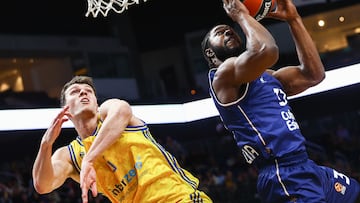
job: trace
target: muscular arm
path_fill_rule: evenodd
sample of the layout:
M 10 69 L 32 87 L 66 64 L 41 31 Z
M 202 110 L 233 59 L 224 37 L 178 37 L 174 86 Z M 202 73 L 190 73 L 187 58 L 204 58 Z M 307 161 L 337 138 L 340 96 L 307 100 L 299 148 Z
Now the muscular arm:
M 63 123 L 66 122 L 71 115 L 68 111 L 69 107 L 67 106 L 61 110 L 53 121 L 51 125 L 47 130 L 43 136 L 41 142 L 39 150 L 34 163 L 32 171 L 33 181 L 34 187 L 37 192 L 41 194 L 48 193 L 61 186 L 67 178 L 71 177 L 76 180 L 80 179 L 75 175 L 75 170 L 71 164 L 70 155 L 66 147 L 59 148 L 54 154 L 52 154 L 53 144 L 60 134 L 61 128 Z
M 123 100 L 115 99 L 111 99 L 104 102 L 100 107 L 100 112 L 103 119 L 103 123 L 101 128 L 92 145 L 84 158 L 84 160 L 92 162 L 103 152 L 120 137 L 125 128 L 129 125 L 132 117 L 132 112 L 129 104 Z
M 239 87 L 244 84 L 254 80 L 260 76 L 263 72 L 274 64 L 275 64 L 278 58 L 278 48 L 274 39 L 267 29 L 252 17 L 246 7 L 238 0 L 223 0 L 224 4 L 224 8 L 230 18 L 240 26 L 244 33 L 246 38 L 246 50 L 238 56 L 226 59 L 219 67 L 217 71 L 212 84 L 219 100 L 224 103 L 231 102 L 239 98 Z
M 221 65 L 227 67 L 224 69 L 230 69 L 230 72 L 233 77 L 234 85 L 239 86 L 239 84 L 243 84 L 254 80 L 261 75 L 264 71 L 272 66 L 277 61 L 278 57 L 278 48 L 273 37 L 272 36 L 265 27 L 264 27 L 251 16 L 245 12 L 235 12 L 231 14 L 232 19 L 239 24 L 243 31 L 245 35 L 246 39 L 246 50 L 242 54 L 235 58 L 231 58 L 225 61 L 226 62 Z
M 284 67 L 272 73 L 282 84 L 287 95 L 290 96 L 301 92 L 321 82 L 325 77 L 324 68 L 317 50 L 315 45 L 310 35 L 306 29 L 303 23 L 301 18 L 297 12 L 296 7 L 292 4 L 291 0 L 278 0 L 278 11 L 269 14 L 271 17 L 287 21 L 296 46 L 296 49 L 300 65 L 296 66 L 290 66 Z
M 134 121 L 133 122 L 139 122 L 133 115 L 129 104 L 123 100 L 115 99 L 111 99 L 104 102 L 100 107 L 100 112 L 103 119 L 103 124 L 90 148 L 84 158 L 82 162 L 82 169 L 80 173 L 80 184 L 82 192 L 82 199 L 84 203 L 88 203 L 88 190 L 91 189 L 92 195 L 95 196 L 97 195 L 96 175 L 95 169 L 93 165 L 94 161 L 110 146 L 120 137 L 122 133 L 129 124 L 138 124 L 136 123 L 132 123 L 132 118 Z
M 67 178 L 72 177 L 74 170 L 73 166 L 70 162 L 70 156 L 69 152 L 66 147 L 60 147 L 52 156 L 52 145 L 42 142 L 34 164 L 32 173 L 34 181 L 34 186 L 37 192 L 41 194 L 49 193 L 58 188 L 64 183 Z

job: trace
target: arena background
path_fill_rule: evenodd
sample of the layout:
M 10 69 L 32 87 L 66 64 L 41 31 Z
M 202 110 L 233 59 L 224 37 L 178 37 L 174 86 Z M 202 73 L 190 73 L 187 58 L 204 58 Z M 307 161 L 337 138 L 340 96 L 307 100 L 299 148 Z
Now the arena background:
M 58 94 L 64 82 L 77 74 L 85 74 L 94 77 L 100 97 L 99 101 L 113 96 L 123 98 L 135 105 L 176 104 L 208 98 L 206 79 L 206 69 L 200 53 L 200 41 L 206 30 L 216 23 L 222 22 L 231 23 L 222 9 L 221 1 L 178 1 L 152 0 L 131 7 L 123 14 L 110 13 L 108 17 L 85 17 L 86 2 L 66 0 L 59 2 L 41 0 L 33 1 L 21 1 L 15 0 L 3 2 L 0 14 L 0 110 L 16 109 L 59 108 Z M 184 166 L 199 176 L 203 188 L 218 202 L 258 202 L 255 189 L 255 170 L 245 165 L 230 135 L 223 127 L 219 118 L 216 116 L 191 122 L 166 124 L 151 124 L 150 127 L 157 140 L 174 153 Z M 315 161 L 332 166 L 359 178 L 360 166 L 359 146 L 360 140 L 360 83 L 349 86 L 312 95 L 291 99 L 292 107 L 307 139 L 309 152 Z M 304 18 L 321 54 L 324 65 L 328 71 L 360 63 L 360 39 L 359 2 L 355 0 L 319 1 L 296 1 L 301 14 Z M 38 196 L 32 189 L 31 180 L 31 167 L 42 135 L 46 129 L 0 131 L 0 153 L 2 154 L 0 172 L 0 200 L 10 199 L 14 202 L 78 202 L 80 195 L 76 185 L 71 182 L 49 195 Z M 280 59 L 275 68 L 285 64 L 298 63 L 286 28 L 283 24 L 272 20 L 265 19 L 261 22 L 273 33 L 280 47 Z M 74 129 L 66 128 L 56 143 L 56 147 L 66 144 L 76 136 Z M 325 28 L 318 28 L 315 23 L 322 17 L 329 22 Z M 334 16 L 346 15 L 345 21 L 340 24 Z M 94 202 L 106 202 L 106 200 L 94 199 Z

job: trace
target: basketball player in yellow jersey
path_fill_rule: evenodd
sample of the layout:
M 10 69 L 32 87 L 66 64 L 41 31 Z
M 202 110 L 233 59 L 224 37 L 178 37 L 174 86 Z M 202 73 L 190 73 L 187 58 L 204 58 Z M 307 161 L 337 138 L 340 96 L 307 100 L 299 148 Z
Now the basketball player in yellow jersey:
M 175 158 L 154 140 L 146 124 L 141 120 L 133 115 L 130 106 L 126 101 L 117 99 L 110 99 L 98 106 L 95 89 L 91 78 L 84 76 L 76 76 L 64 85 L 61 95 L 61 103 L 63 107 L 43 136 L 37 156 L 34 163 L 32 175 L 35 188 L 37 192 L 42 194 L 51 192 L 62 185 L 68 177 L 80 183 L 82 193 L 82 199 L 84 203 L 88 203 L 88 193 L 89 189 L 94 197 L 100 192 L 113 202 L 138 203 L 149 202 L 158 203 L 162 202 L 167 203 L 213 202 L 204 192 L 198 190 L 199 180 L 184 169 L 180 167 Z M 72 121 L 79 136 L 67 146 L 63 146 L 52 153 L 53 144 L 60 134 L 62 124 L 68 120 Z

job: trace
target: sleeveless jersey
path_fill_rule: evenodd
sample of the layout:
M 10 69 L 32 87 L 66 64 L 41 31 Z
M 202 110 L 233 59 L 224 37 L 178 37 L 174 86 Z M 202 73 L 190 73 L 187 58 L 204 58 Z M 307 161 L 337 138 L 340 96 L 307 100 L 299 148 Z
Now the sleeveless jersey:
M 96 171 L 98 191 L 107 197 L 113 202 L 123 202 L 127 203 L 134 202 L 180 202 L 212 202 L 209 197 L 201 191 L 197 190 L 199 182 L 192 174 L 180 167 L 176 159 L 154 140 L 146 124 L 142 126 L 127 127 L 118 140 L 109 148 L 95 161 L 94 167 Z M 73 164 L 80 174 L 82 159 L 94 140 L 101 126 L 101 121 L 99 124 L 93 135 L 83 140 L 79 137 L 72 141 L 68 146 Z
M 278 158 L 288 154 L 294 153 L 305 152 L 305 139 L 301 133 L 298 124 L 295 119 L 290 107 L 285 93 L 280 82 L 276 78 L 265 72 L 257 79 L 245 85 L 245 91 L 239 99 L 231 103 L 223 104 L 219 102 L 211 85 L 216 71 L 216 69 L 211 69 L 208 75 L 210 87 L 210 94 L 220 115 L 224 125 L 233 135 L 248 164 L 256 163 L 261 164 L 271 157 Z

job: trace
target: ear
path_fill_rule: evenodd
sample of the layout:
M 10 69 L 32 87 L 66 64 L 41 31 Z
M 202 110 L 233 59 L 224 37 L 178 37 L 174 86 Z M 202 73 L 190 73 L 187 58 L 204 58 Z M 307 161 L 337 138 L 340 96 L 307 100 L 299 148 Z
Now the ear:
M 213 58 L 215 55 L 214 51 L 210 48 L 207 48 L 205 51 L 206 56 L 209 58 Z

